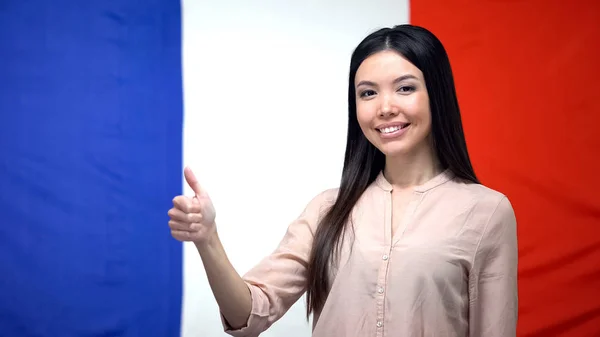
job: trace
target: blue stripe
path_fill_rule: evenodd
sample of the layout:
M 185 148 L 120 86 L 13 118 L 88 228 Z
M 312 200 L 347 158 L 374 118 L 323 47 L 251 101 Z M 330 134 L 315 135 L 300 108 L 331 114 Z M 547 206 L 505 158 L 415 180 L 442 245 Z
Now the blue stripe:
M 173 197 L 181 192 L 182 152 L 181 10 L 179 0 L 66 1 L 8 0 L 0 3 L 0 336 L 32 336 L 179 336 L 182 287 L 182 246 L 169 236 L 167 213 Z

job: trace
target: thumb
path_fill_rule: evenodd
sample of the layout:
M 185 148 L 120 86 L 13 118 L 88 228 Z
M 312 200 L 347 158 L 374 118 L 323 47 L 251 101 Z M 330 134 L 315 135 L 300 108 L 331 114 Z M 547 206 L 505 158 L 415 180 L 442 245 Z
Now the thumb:
M 187 183 L 191 187 L 194 192 L 196 196 L 200 196 L 202 193 L 202 189 L 196 177 L 190 167 L 185 167 L 184 171 L 184 175 Z

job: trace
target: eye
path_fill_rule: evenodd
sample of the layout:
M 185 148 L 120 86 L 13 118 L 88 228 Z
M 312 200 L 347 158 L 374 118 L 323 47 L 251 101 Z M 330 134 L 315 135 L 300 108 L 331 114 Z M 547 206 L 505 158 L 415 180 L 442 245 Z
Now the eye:
M 398 92 L 403 93 L 409 93 L 414 92 L 416 88 L 413 86 L 401 86 L 398 90 Z
M 376 94 L 375 91 L 371 90 L 365 90 L 359 93 L 361 94 L 359 96 L 362 98 L 367 98 L 371 96 Z

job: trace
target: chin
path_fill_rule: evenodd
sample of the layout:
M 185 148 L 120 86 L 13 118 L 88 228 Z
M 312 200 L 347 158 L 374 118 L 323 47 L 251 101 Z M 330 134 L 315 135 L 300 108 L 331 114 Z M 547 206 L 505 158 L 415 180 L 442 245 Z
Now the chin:
M 425 139 L 421 140 L 411 139 L 404 139 L 384 143 L 378 142 L 373 144 L 387 157 L 392 158 L 413 156 L 418 153 L 425 152 L 430 152 L 431 149 L 428 143 Z
M 384 148 L 379 150 L 387 157 L 391 157 L 390 158 L 407 156 L 407 155 L 412 152 L 410 150 L 406 148 L 402 148 L 388 149 L 384 147 Z
M 402 144 L 399 142 L 395 143 L 381 144 L 374 143 L 375 147 L 387 157 L 394 157 L 406 155 L 411 152 L 412 147 L 405 145 L 407 144 Z

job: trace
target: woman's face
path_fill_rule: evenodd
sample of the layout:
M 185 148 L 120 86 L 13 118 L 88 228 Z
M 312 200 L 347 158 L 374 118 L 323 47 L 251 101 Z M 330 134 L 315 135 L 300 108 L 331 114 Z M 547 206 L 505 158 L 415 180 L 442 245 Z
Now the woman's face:
M 429 136 L 431 132 L 431 118 L 428 94 L 422 72 L 399 54 L 393 51 L 383 51 L 372 55 L 363 61 L 356 73 L 355 80 L 357 119 L 363 133 L 370 142 L 388 157 L 406 156 L 422 150 L 429 150 Z

